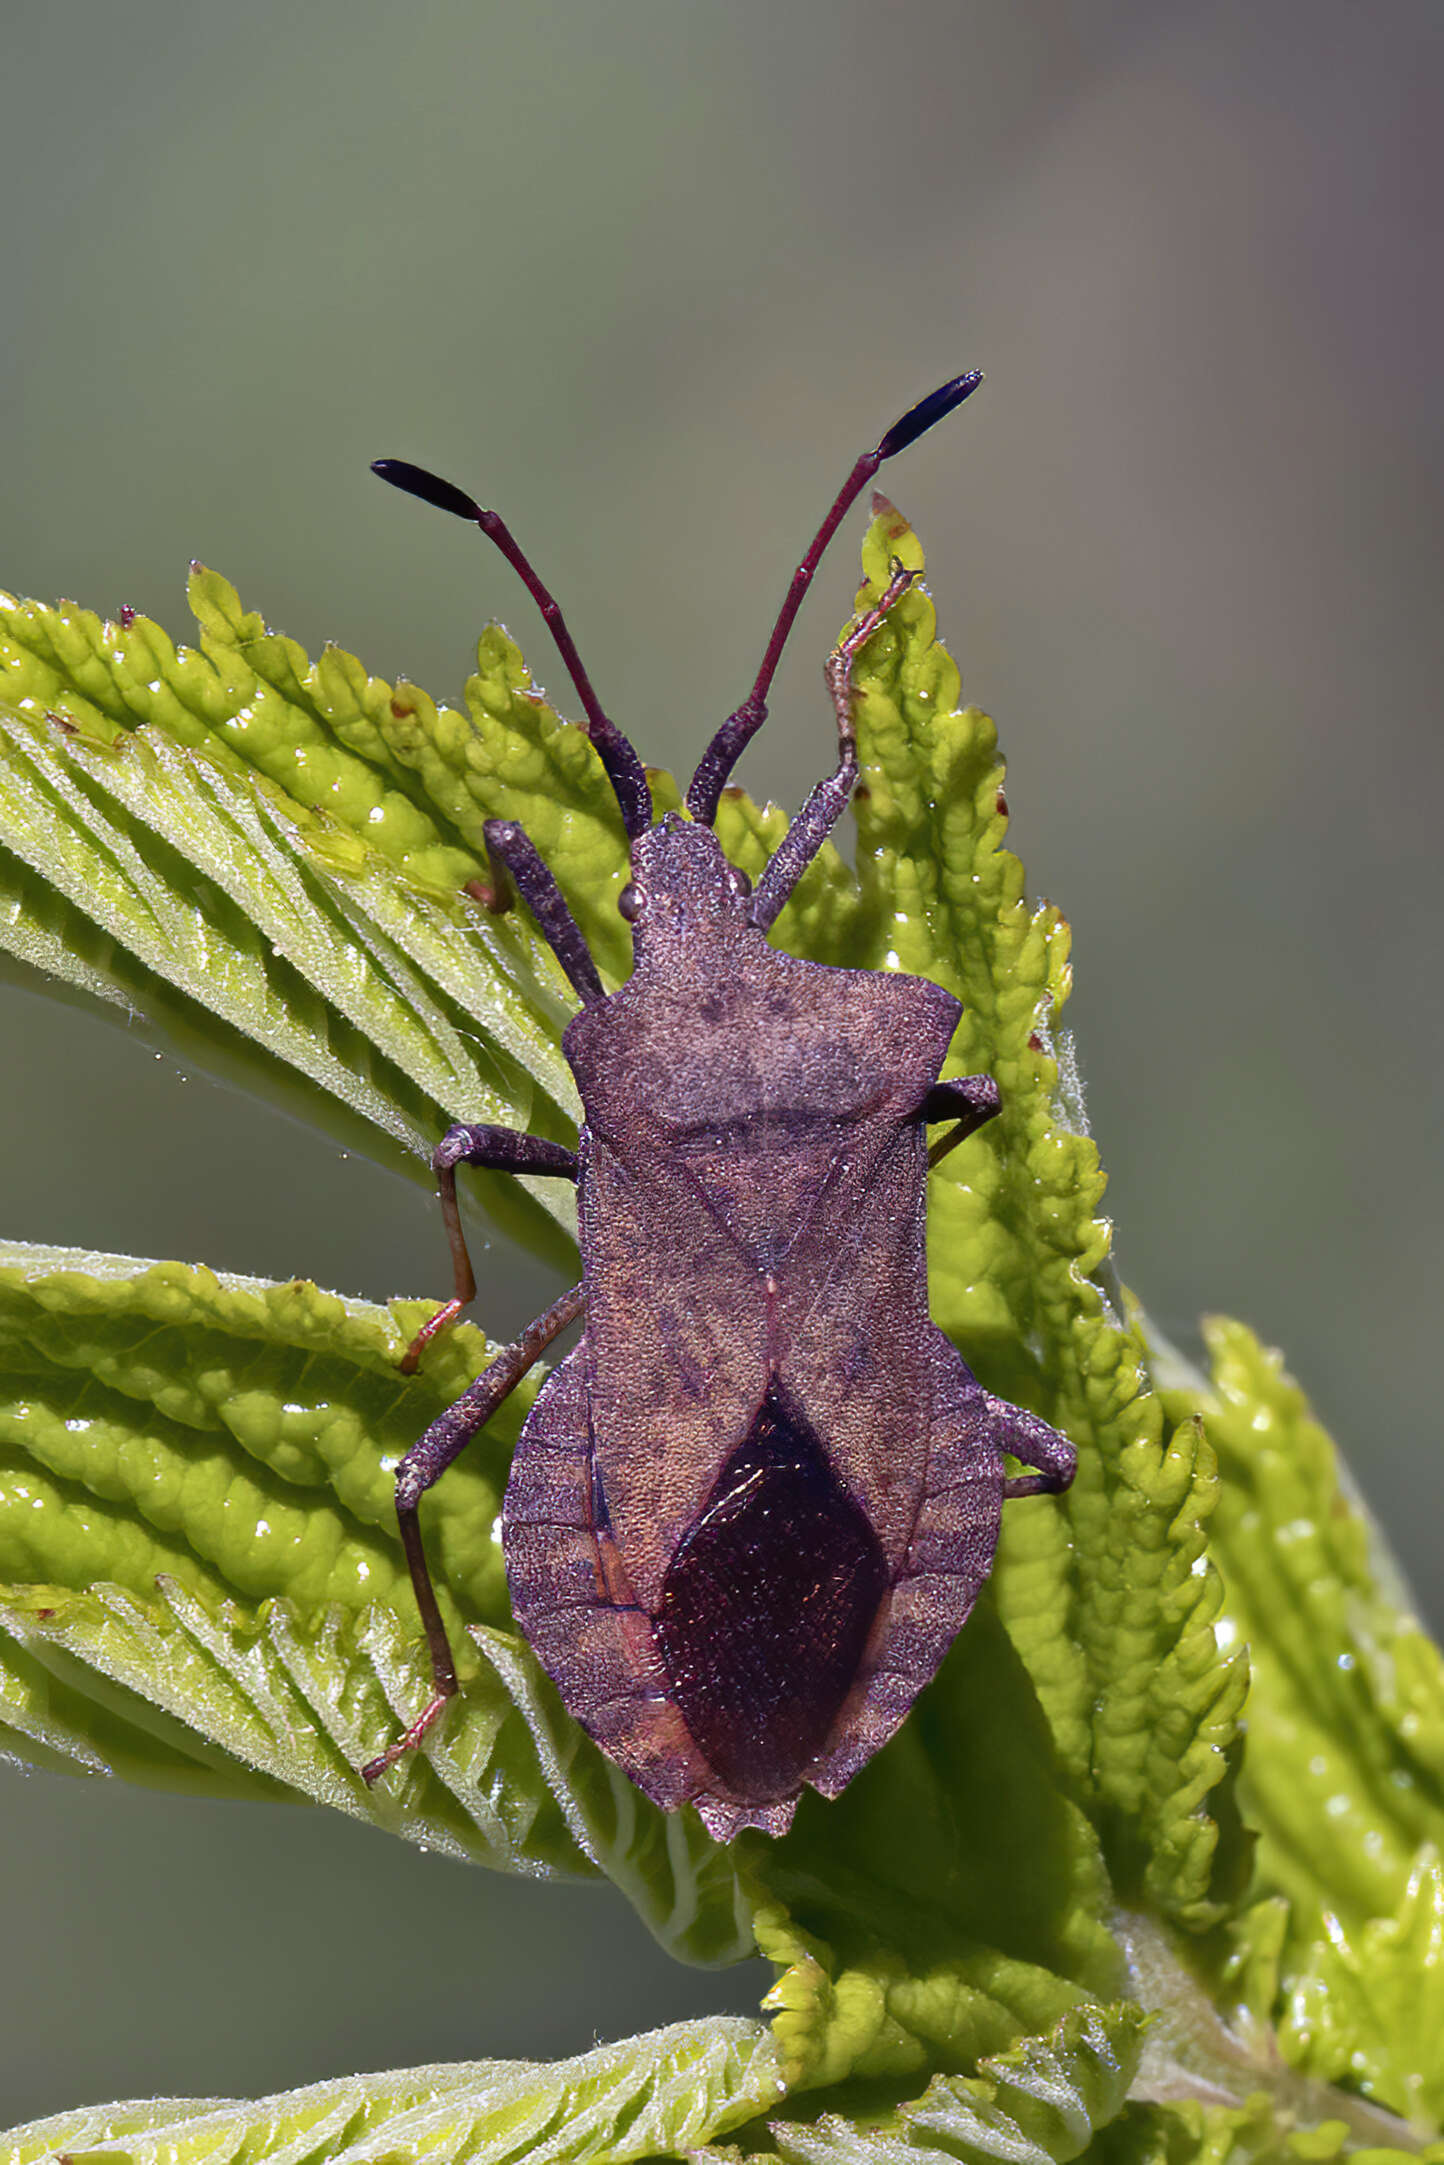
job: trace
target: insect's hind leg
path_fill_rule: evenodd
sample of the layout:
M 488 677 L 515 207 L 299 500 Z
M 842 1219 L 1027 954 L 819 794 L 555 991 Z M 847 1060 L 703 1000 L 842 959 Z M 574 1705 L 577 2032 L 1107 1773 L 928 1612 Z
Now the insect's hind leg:
M 476 1294 L 476 1283 L 461 1223 L 455 1183 L 455 1167 L 463 1163 L 482 1169 L 578 1180 L 579 1168 L 576 1153 L 556 1143 L 497 1126 L 459 1124 L 448 1130 L 432 1157 L 453 1266 L 454 1290 L 452 1299 L 435 1312 L 416 1333 L 400 1363 L 401 1373 L 414 1374 L 426 1343 L 451 1325 Z
M 424 1552 L 419 1522 L 419 1501 L 490 1419 L 554 1338 L 584 1310 L 583 1287 L 579 1284 L 568 1291 L 497 1356 L 457 1402 L 443 1413 L 401 1460 L 396 1477 L 396 1510 L 404 1551 L 431 1658 L 435 1694 L 416 1721 L 389 1748 L 362 1768 L 362 1777 L 368 1786 L 422 1739 L 458 1688 L 454 1661 Z
M 931 1145 L 927 1156 L 930 1169 L 1001 1110 L 1001 1096 L 995 1081 L 989 1076 L 970 1076 L 937 1083 L 928 1094 L 923 1107 L 923 1118 L 925 1125 L 953 1121 L 951 1129 Z
M 848 804 L 857 779 L 858 765 L 851 672 L 854 658 L 918 575 L 894 559 L 889 584 L 875 605 L 856 618 L 827 661 L 825 673 L 837 721 L 840 761 L 834 773 L 817 783 L 762 874 L 748 911 L 748 922 L 766 931 L 773 924 L 799 879 Z
M 1001 1449 L 1037 1471 L 1029 1475 L 1009 1477 L 1004 1482 L 1004 1498 L 1061 1493 L 1070 1486 L 1076 1473 L 1077 1453 L 1072 1443 L 1038 1416 L 988 1394 L 988 1403 L 992 1418 L 994 1438 Z

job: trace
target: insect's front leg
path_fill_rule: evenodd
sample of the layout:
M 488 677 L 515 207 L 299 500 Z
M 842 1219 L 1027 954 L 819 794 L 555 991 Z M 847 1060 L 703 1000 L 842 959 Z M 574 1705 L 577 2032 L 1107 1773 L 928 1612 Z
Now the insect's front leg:
M 927 1164 L 932 1167 L 1001 1110 L 1001 1097 L 996 1082 L 989 1076 L 969 1076 L 935 1084 L 924 1101 L 923 1118 L 926 1125 L 950 1121 L 957 1123 L 930 1147 Z
M 583 1005 L 602 1000 L 604 992 L 591 952 L 552 875 L 522 825 L 512 820 L 488 820 L 483 829 L 492 877 L 491 893 L 482 897 L 495 911 L 507 908 L 512 882 L 530 909 L 547 943 L 551 946 Z
M 585 1303 L 581 1284 L 569 1290 L 511 1344 L 504 1348 L 457 1402 L 444 1412 L 402 1459 L 396 1475 L 396 1510 L 404 1551 L 431 1658 L 435 1694 L 416 1721 L 388 1749 L 361 1769 L 368 1787 L 423 1738 L 458 1687 L 454 1660 L 425 1556 L 419 1521 L 419 1500 L 481 1430 L 557 1335 L 581 1314 Z
M 889 584 L 875 605 L 857 617 L 826 662 L 825 674 L 837 722 L 840 760 L 834 773 L 816 784 L 764 871 L 748 909 L 748 922 L 766 931 L 773 924 L 798 881 L 850 801 L 859 772 L 851 670 L 856 655 L 887 618 L 888 613 L 919 576 L 895 559 Z
M 461 1223 L 455 1185 L 455 1168 L 462 1163 L 485 1169 L 537 1176 L 555 1176 L 577 1181 L 579 1173 L 577 1153 L 561 1145 L 496 1125 L 457 1125 L 448 1130 L 432 1157 L 453 1265 L 454 1297 L 427 1319 L 415 1335 L 400 1363 L 401 1373 L 414 1374 L 425 1344 L 454 1321 L 475 1296 L 476 1283 Z

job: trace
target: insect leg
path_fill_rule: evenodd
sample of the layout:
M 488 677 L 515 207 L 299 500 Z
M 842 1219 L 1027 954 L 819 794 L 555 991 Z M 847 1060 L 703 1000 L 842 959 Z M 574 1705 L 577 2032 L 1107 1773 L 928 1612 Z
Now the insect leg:
M 1005 1479 L 1004 1497 L 1062 1493 L 1072 1484 L 1076 1470 L 1076 1451 L 1074 1445 L 1037 1415 L 988 1395 L 988 1401 L 997 1447 L 1038 1471 L 1028 1475 Z
M 455 1167 L 463 1163 L 485 1169 L 578 1180 L 577 1154 L 559 1144 L 511 1130 L 489 1125 L 457 1125 L 448 1130 L 432 1157 L 453 1266 L 454 1296 L 420 1327 L 400 1363 L 401 1373 L 414 1374 L 424 1345 L 453 1322 L 475 1296 L 476 1284 L 461 1223 L 455 1185 Z
M 857 779 L 858 768 L 851 669 L 854 658 L 918 575 L 895 560 L 890 583 L 876 604 L 856 619 L 824 666 L 837 721 L 839 740 L 839 765 L 833 774 L 820 781 L 813 789 L 760 878 L 748 910 L 748 922 L 764 930 L 772 925 L 802 874 L 848 804 Z
M 494 894 L 490 907 L 505 908 L 509 874 L 584 1005 L 600 1000 L 605 996 L 591 953 L 551 873 L 519 822 L 493 819 L 485 823 L 484 834 L 493 874 Z
M 458 1688 L 454 1661 L 424 1552 L 419 1521 L 419 1502 L 534 1365 L 551 1341 L 584 1310 L 584 1292 L 580 1283 L 568 1291 L 497 1356 L 457 1402 L 441 1415 L 402 1459 L 396 1475 L 397 1518 L 417 1605 L 430 1651 L 435 1694 L 416 1721 L 387 1750 L 362 1768 L 362 1778 L 369 1785 L 422 1739 Z
M 937 1083 L 928 1094 L 923 1107 L 923 1122 L 930 1124 L 951 1120 L 957 1123 L 929 1147 L 928 1166 L 934 1166 L 953 1149 L 1001 1111 L 1001 1099 L 997 1084 L 989 1076 L 970 1076 Z

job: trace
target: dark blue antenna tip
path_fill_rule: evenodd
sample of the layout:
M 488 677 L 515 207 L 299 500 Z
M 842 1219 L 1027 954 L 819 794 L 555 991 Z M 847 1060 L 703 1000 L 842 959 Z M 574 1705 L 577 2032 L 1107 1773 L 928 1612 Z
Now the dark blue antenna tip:
M 877 448 L 880 460 L 890 458 L 905 449 L 963 402 L 984 380 L 981 371 L 974 370 L 959 376 L 924 398 L 897 421 L 884 436 Z
M 473 499 L 455 485 L 410 462 L 394 459 L 381 459 L 372 463 L 371 471 L 389 484 L 412 495 L 437 508 L 469 521 L 476 521 L 480 515 L 480 508 Z

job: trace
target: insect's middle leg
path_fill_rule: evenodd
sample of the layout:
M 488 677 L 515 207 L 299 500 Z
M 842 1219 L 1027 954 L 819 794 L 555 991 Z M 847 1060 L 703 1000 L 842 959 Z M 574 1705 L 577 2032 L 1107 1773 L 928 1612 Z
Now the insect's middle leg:
M 1076 1470 L 1076 1450 L 1069 1440 L 1036 1415 L 988 1395 L 994 1438 L 999 1447 L 1038 1471 L 1031 1475 L 1010 1477 L 1004 1480 L 1004 1497 L 1059 1493 L 1069 1488 Z M 1001 1100 L 997 1085 L 989 1076 L 974 1076 L 936 1084 L 924 1104 L 924 1121 L 956 1120 L 957 1125 L 931 1146 L 927 1159 L 930 1167 L 1000 1111 Z
M 420 1327 L 399 1364 L 403 1374 L 414 1373 L 426 1343 L 452 1323 L 476 1295 L 476 1283 L 461 1223 L 455 1183 L 455 1168 L 462 1163 L 485 1169 L 537 1176 L 555 1176 L 576 1181 L 580 1175 L 576 1152 L 554 1142 L 497 1126 L 462 1124 L 448 1130 L 432 1157 L 453 1266 L 454 1295 Z
M 417 1720 L 388 1749 L 361 1769 L 368 1786 L 421 1740 L 458 1688 L 454 1660 L 425 1556 L 419 1521 L 419 1501 L 491 1418 L 557 1335 L 582 1312 L 585 1298 L 580 1283 L 567 1292 L 497 1356 L 457 1402 L 443 1412 L 401 1461 L 396 1476 L 397 1518 L 415 1597 L 429 1647 L 435 1694 Z

